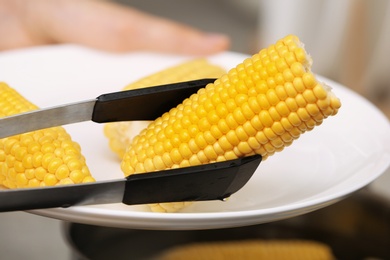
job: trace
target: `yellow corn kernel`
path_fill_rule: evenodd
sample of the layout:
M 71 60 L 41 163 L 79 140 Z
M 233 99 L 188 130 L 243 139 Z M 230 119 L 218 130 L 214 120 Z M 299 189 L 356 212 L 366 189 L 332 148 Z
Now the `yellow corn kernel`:
M 85 163 L 85 159 L 81 153 L 79 145 L 71 140 L 70 135 L 61 127 L 53 127 L 0 139 L 0 184 L 8 188 L 21 188 L 49 186 L 60 184 L 77 183 L 94 181 Z M 4 83 L 0 83 L 0 117 L 4 117 L 36 109 L 38 108 L 28 101 L 13 89 Z M 79 169 L 85 169 L 82 178 L 73 179 L 67 178 Z M 69 162 L 73 162 L 72 167 L 69 167 Z M 67 149 L 68 154 L 64 153 Z
M 211 64 L 205 59 L 195 59 L 169 68 L 152 75 L 148 76 L 126 86 L 123 90 L 128 90 L 142 88 L 159 85 L 205 78 L 217 78 L 224 74 L 225 70 L 218 66 Z M 112 151 L 113 151 L 117 154 L 119 158 L 122 158 L 127 147 L 131 142 L 135 134 L 138 133 L 150 123 L 149 121 L 134 121 L 132 122 L 121 122 L 109 123 L 105 125 L 104 130 L 105 135 L 109 140 L 109 145 Z M 199 113 L 202 114 L 207 113 L 206 111 L 199 107 Z M 227 113 L 220 109 L 218 113 Z
M 182 104 L 163 115 L 151 124 L 135 138 L 124 155 L 121 166 L 125 175 L 140 173 L 151 170 L 161 170 L 224 160 L 260 153 L 264 160 L 268 157 L 288 146 L 303 133 L 312 129 L 321 123 L 324 118 L 336 114 L 341 104 L 329 88 L 316 80 L 310 70 L 311 58 L 306 54 L 297 36 L 289 36 L 277 42 L 276 46 L 286 45 L 286 50 L 280 53 L 275 51 L 274 45 L 240 64 L 225 75 L 190 97 Z M 159 156 L 166 159 L 170 157 L 171 164 L 167 165 L 163 163 L 153 164 L 156 152 L 151 141 L 156 142 L 169 142 L 173 144 L 164 151 L 158 150 Z M 286 67 L 283 72 L 284 78 L 284 85 L 276 85 L 274 69 L 281 59 L 285 59 Z M 195 128 L 196 135 L 183 140 L 175 137 L 189 131 L 189 126 L 182 121 L 187 117 L 194 119 L 191 126 Z M 222 135 L 215 138 L 210 133 L 212 127 L 217 128 Z M 175 208 L 163 206 L 157 211 L 171 211 L 179 208 L 177 202 Z M 219 121 L 207 116 L 214 111 L 218 115 Z M 211 97 L 220 103 L 209 107 Z M 175 133 L 171 136 L 164 132 L 172 127 Z M 197 149 L 178 149 L 179 146 L 191 147 L 195 145 Z M 223 114 L 218 111 L 224 104 L 227 108 Z M 246 80 L 246 79 L 261 77 L 263 81 Z M 255 98 L 249 99 L 250 95 L 254 96 L 254 90 L 258 91 Z M 251 130 L 245 131 L 244 124 L 248 128 L 249 123 Z M 184 110 L 183 106 L 189 106 L 193 109 Z M 153 211 L 158 208 L 154 204 Z M 256 65 L 260 61 L 262 66 Z M 225 99 L 226 93 L 230 97 Z M 163 139 L 159 140 L 162 135 Z

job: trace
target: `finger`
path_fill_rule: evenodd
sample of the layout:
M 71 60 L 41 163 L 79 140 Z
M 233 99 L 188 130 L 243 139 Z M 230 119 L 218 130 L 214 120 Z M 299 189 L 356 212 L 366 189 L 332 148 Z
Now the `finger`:
M 227 36 L 216 34 L 208 34 L 187 26 L 176 23 L 169 20 L 149 15 L 131 8 L 122 6 L 107 2 L 83 0 L 73 1 L 66 0 L 64 1 L 50 1 L 53 3 L 50 7 L 42 6 L 39 12 L 35 12 L 38 16 L 40 29 L 44 34 L 48 41 L 75 43 L 81 44 L 96 48 L 112 51 L 121 51 L 144 50 L 185 54 L 209 54 L 228 49 L 229 44 L 229 40 Z M 37 31 L 37 27 L 33 30 Z

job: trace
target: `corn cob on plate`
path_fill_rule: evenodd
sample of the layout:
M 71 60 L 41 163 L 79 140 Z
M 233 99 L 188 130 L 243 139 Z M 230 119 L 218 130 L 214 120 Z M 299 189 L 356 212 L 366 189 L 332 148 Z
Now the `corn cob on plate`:
M 371 182 L 384 172 L 389 163 L 389 122 L 375 107 L 366 100 L 344 87 L 318 75 L 318 80 L 326 82 L 343 102 L 343 107 L 337 116 L 324 122 L 318 129 L 301 137 L 293 145 L 282 152 L 268 158 L 261 168 L 261 173 L 255 175 L 248 185 L 225 203 L 211 202 L 194 204 L 177 213 L 166 214 L 149 212 L 148 208 L 143 206 L 128 207 L 118 204 L 33 211 L 33 213 L 71 221 L 102 225 L 151 229 L 195 229 L 228 227 L 266 222 L 302 214 L 330 204 Z M 96 52 L 72 46 L 60 46 L 5 53 L 0 54 L 0 73 L 1 79 L 16 88 L 26 97 L 43 107 L 75 101 L 75 95 L 80 99 L 86 99 L 109 91 L 118 90 L 130 82 L 193 58 L 140 53 L 118 56 Z M 102 134 L 103 126 L 90 123 L 83 123 L 64 127 L 82 147 L 91 171 L 97 180 L 115 179 L 123 176 L 118 164 L 117 156 L 107 148 L 107 141 Z M 228 70 L 244 60 L 248 56 L 234 53 L 224 53 L 219 55 L 208 57 L 209 61 Z M 371 125 L 368 132 L 366 125 Z M 24 86 L 35 86 L 28 89 Z M 45 95 L 38 94 L 44 91 Z
M 261 161 L 261 155 L 253 156 L 216 163 L 183 168 L 169 171 L 161 171 L 144 175 L 135 175 L 122 179 L 83 185 L 62 185 L 66 184 L 75 184 L 95 181 L 90 175 L 84 159 L 80 154 L 80 148 L 76 146 L 58 125 L 89 121 L 99 123 L 126 120 L 151 120 L 157 117 L 161 110 L 167 110 L 187 97 L 214 80 L 202 79 L 199 80 L 163 85 L 137 90 L 104 94 L 94 99 L 42 109 L 38 109 L 5 83 L 0 83 L 0 94 L 3 99 L 0 108 L 4 118 L 0 118 L 0 184 L 11 189 L 0 192 L 0 212 L 9 211 L 97 204 L 122 203 L 129 205 L 175 201 L 176 202 L 216 200 L 224 200 L 242 188 L 254 173 Z M 139 108 L 139 104 L 153 100 L 151 105 Z M 38 187 L 56 186 L 43 189 Z M 34 188 L 32 189 L 15 189 L 13 188 Z M 137 111 L 132 113 L 122 111 Z

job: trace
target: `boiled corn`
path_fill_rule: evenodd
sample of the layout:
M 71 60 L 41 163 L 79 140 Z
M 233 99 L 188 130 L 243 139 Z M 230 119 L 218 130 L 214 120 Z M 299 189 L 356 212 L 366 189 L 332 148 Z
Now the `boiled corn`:
M 71 139 L 70 135 L 61 127 L 54 127 L 46 129 L 40 130 L 22 134 L 0 139 L 0 184 L 8 188 L 19 188 L 51 186 L 63 184 L 70 184 L 88 182 L 93 182 L 94 180 L 89 171 L 79 145 Z M 16 91 L 4 83 L 0 83 L 0 117 L 4 117 L 37 109 L 35 105 L 29 102 Z
M 205 78 L 217 78 L 224 74 L 225 70 L 218 66 L 211 64 L 205 59 L 199 58 L 182 63 L 159 72 L 150 76 L 145 77 L 137 81 L 126 86 L 123 90 L 128 90 L 148 87 L 153 86 Z M 104 126 L 104 132 L 109 141 L 109 145 L 112 151 L 113 151 L 117 154 L 119 158 L 122 158 L 127 147 L 130 145 L 131 141 L 135 134 L 133 133 L 139 133 L 142 129 L 146 128 L 150 121 L 133 121 L 131 122 L 121 122 L 109 123 Z
M 258 260 L 267 259 L 265 260 L 271 259 L 275 260 L 296 259 L 302 260 L 306 259 L 315 260 L 331 260 L 335 259 L 331 249 L 326 245 L 321 243 L 301 240 L 271 240 L 267 241 L 257 240 L 250 240 L 246 241 L 232 241 L 200 243 L 191 244 L 175 247 L 163 253 L 155 259 L 164 260 L 180 260 L 211 259 L 215 260 L 238 259 L 254 259 Z
M 262 155 L 264 160 L 268 157 L 288 146 L 303 133 L 322 123 L 324 119 L 337 113 L 341 105 L 339 99 L 333 94 L 328 86 L 319 82 L 310 70 L 312 62 L 310 56 L 306 53 L 302 44 L 296 36 L 290 35 L 247 59 L 211 84 L 200 90 L 175 108 L 164 114 L 153 122 L 137 136 L 133 140 L 125 154 L 121 166 L 123 172 L 127 175 L 195 165 L 238 158 L 256 153 Z M 162 203 L 151 206 L 153 211 L 171 212 L 179 209 L 185 204 L 177 203 Z

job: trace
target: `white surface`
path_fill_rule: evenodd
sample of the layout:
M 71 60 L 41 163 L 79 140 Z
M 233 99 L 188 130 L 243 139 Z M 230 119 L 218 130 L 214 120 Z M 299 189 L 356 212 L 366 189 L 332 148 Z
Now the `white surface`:
M 245 187 L 226 202 L 198 202 L 179 213 L 163 214 L 149 212 L 145 206 L 128 206 L 117 204 L 32 211 L 34 213 L 69 221 L 126 228 L 163 229 L 197 229 L 230 227 L 268 222 L 298 215 L 326 206 L 368 184 L 385 171 L 390 162 L 390 126 L 388 120 L 371 104 L 353 92 L 334 82 L 323 79 L 334 88 L 334 92 L 339 96 L 343 104 L 338 116 L 327 119 L 322 125 L 311 132 L 304 135 L 290 147 L 263 162 L 255 175 Z M 19 51 L 5 52 L 0 55 L 0 79 L 8 83 L 37 105 L 43 107 L 81 100 L 93 98 L 103 93 L 116 91 L 134 80 L 190 58 L 166 55 L 145 53 L 122 55 L 112 55 L 66 45 L 53 47 L 44 47 Z M 88 122 L 66 127 L 81 147 L 93 174 L 97 180 L 123 178 L 117 158 L 109 151 L 106 140 L 102 133 L 102 126 Z M 208 59 L 229 69 L 243 60 L 244 55 L 232 53 L 225 53 Z

